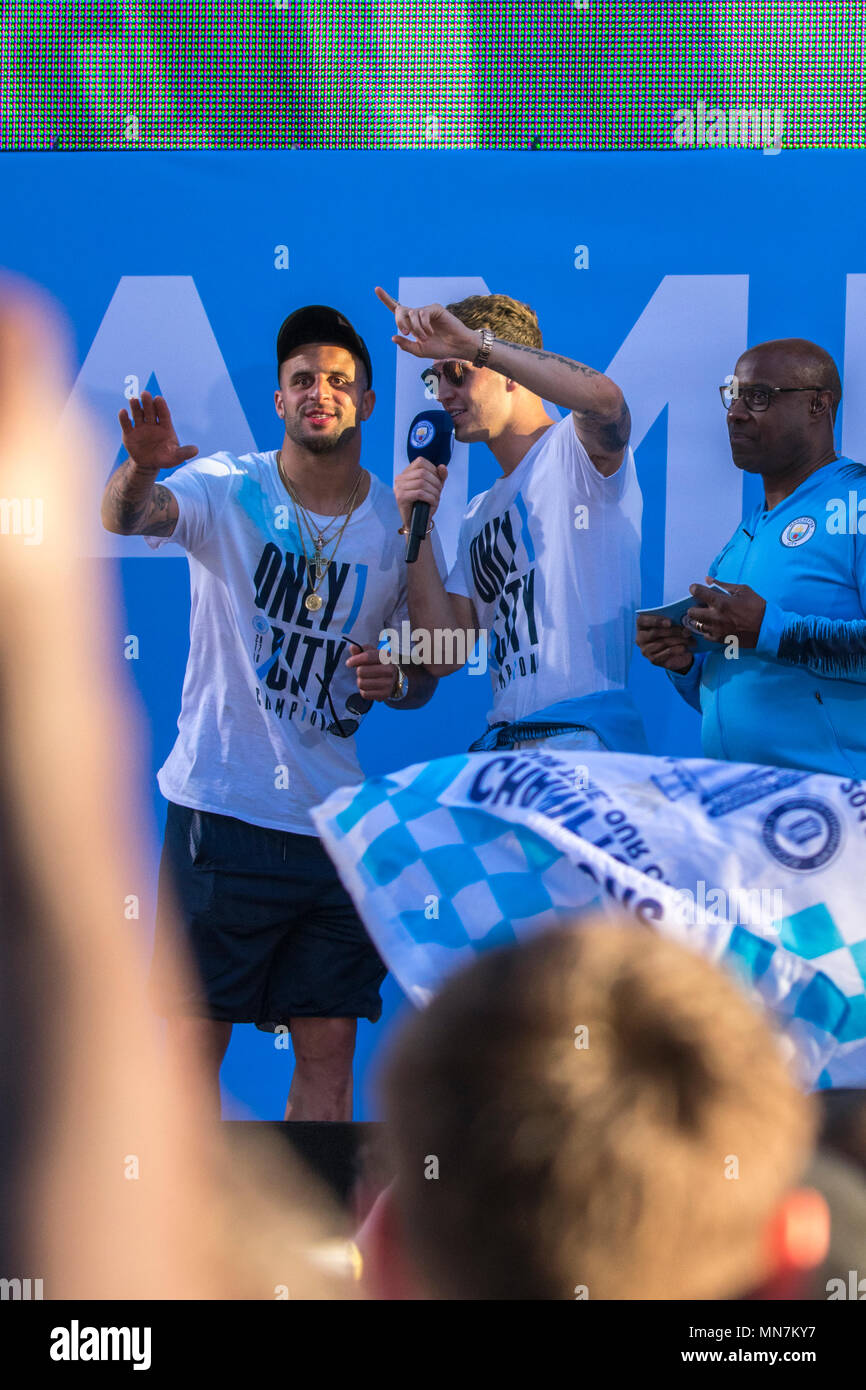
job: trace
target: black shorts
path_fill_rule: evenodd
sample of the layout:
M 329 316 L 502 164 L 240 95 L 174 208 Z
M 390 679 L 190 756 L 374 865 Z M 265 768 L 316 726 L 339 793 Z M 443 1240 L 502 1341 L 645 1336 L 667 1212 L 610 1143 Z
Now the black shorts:
M 383 1009 L 378 991 L 387 972 L 318 837 L 259 827 L 228 816 L 196 810 L 169 802 L 160 868 L 156 931 L 150 979 L 150 999 L 160 1015 L 197 1015 L 230 1022 L 251 1022 L 269 1032 L 297 1017 L 362 1017 L 376 1023 Z M 197 975 L 178 993 L 164 973 L 163 960 L 176 941 L 178 928 Z

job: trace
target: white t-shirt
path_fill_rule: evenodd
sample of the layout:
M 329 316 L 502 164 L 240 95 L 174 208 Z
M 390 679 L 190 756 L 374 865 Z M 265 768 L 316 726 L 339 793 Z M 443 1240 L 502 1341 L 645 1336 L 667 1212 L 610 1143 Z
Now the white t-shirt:
M 547 430 L 512 472 L 473 499 L 461 523 L 456 561 L 445 585 L 448 592 L 472 598 L 480 625 L 488 631 L 488 660 L 494 701 L 487 722 L 513 722 L 559 701 L 626 686 L 634 637 L 635 611 L 639 604 L 642 500 L 630 447 L 616 473 L 606 478 L 598 472 L 576 434 L 571 412 Z
M 367 499 L 353 513 L 319 590 L 325 604 L 316 612 L 306 610 L 307 567 L 292 503 L 278 472 L 275 450 L 238 457 L 226 452 L 184 464 L 165 480 L 178 502 L 179 518 L 171 538 L 145 537 L 152 547 L 176 542 L 188 553 L 191 589 L 190 651 L 184 680 L 177 741 L 158 775 L 159 790 L 171 801 L 275 829 L 315 835 L 309 812 L 336 788 L 362 779 L 353 738 L 327 731 L 335 720 L 359 722 L 371 705 L 359 696 L 354 671 L 346 667 L 350 638 L 361 644 L 378 644 L 381 631 L 407 621 L 405 539 L 397 534 L 401 521 L 393 493 L 372 475 Z M 309 514 L 315 525 L 329 527 L 332 541 L 343 521 Z M 305 532 L 306 552 L 312 557 L 314 544 Z M 328 558 L 333 548 L 327 540 L 323 553 Z

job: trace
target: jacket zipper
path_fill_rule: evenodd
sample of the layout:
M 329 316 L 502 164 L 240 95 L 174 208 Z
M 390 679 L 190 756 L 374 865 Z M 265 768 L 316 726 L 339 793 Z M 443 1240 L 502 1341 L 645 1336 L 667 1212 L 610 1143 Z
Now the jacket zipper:
M 814 691 L 816 701 L 821 705 L 826 725 L 830 732 L 837 751 L 849 768 L 853 777 L 858 779 L 858 773 L 855 767 L 850 763 L 844 750 L 841 746 L 834 725 L 826 712 L 825 703 L 819 690 Z

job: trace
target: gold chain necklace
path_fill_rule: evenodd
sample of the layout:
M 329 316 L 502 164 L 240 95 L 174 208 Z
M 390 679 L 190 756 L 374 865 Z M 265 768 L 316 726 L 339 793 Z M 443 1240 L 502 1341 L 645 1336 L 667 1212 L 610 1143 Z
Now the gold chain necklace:
M 321 529 L 312 525 L 307 510 L 303 505 L 293 485 L 288 482 L 288 490 L 293 501 L 300 510 L 301 516 L 314 547 L 318 558 L 324 546 L 331 538 L 329 534 L 333 526 L 337 524 L 341 515 L 354 509 L 355 500 L 361 485 L 363 474 L 361 474 L 356 481 L 351 493 L 344 503 L 339 512 L 328 525 Z
M 327 540 L 327 533 L 340 517 L 349 507 L 363 479 L 364 470 L 359 468 L 359 474 L 348 497 L 340 508 L 330 524 L 322 530 L 316 528 L 318 548 Z M 308 527 L 311 538 L 313 538 L 313 528 L 309 525 L 308 514 L 298 494 L 295 486 L 287 475 L 282 474 L 281 465 L 281 450 L 277 450 L 277 457 L 278 470 L 286 485 L 287 489 L 293 497 L 308 523 Z
M 315 538 L 305 510 L 288 479 L 279 470 L 286 483 L 295 514 L 300 539 L 307 569 L 310 592 L 305 596 L 304 603 L 308 611 L 317 611 L 322 608 L 324 602 L 318 590 L 336 554 L 344 532 L 357 506 L 356 498 L 363 478 L 363 469 L 356 482 L 344 506 L 349 508 L 342 525 L 334 540 L 334 548 L 327 559 L 322 559 L 322 548 L 327 542 L 327 536 L 319 531 Z M 315 558 L 312 562 L 306 550 L 299 506 L 311 538 L 314 539 Z M 312 569 L 315 569 L 316 583 L 312 579 Z M 277 454 L 278 469 L 280 460 L 280 450 Z M 325 528 L 325 532 L 330 531 L 330 526 Z

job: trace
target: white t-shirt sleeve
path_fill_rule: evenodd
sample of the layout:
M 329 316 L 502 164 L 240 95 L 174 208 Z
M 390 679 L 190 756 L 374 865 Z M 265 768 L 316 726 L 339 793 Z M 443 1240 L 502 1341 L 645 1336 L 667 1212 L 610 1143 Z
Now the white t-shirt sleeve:
M 570 410 L 555 428 L 562 432 L 562 445 L 569 463 L 583 487 L 589 494 L 610 501 L 622 496 L 630 478 L 635 474 L 635 468 L 631 446 L 627 446 L 621 464 L 614 474 L 605 477 L 594 465 L 584 445 L 577 435 L 573 416 Z
M 162 484 L 175 496 L 178 506 L 178 521 L 172 534 L 168 537 L 144 536 L 150 548 L 157 549 L 168 542 L 174 542 L 189 552 L 195 552 L 206 540 L 228 496 L 228 483 L 231 471 L 227 464 L 216 458 L 195 459 L 181 466 L 165 479 Z

